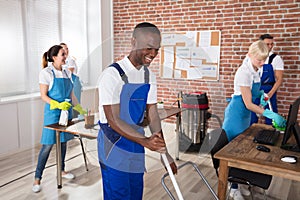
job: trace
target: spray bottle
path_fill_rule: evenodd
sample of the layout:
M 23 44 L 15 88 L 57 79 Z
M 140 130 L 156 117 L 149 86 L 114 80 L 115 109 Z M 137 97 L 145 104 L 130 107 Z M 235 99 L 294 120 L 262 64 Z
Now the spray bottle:
M 68 125 L 68 116 L 69 114 L 68 110 L 61 110 L 60 118 L 59 121 L 59 125 L 66 126 Z M 65 102 L 69 102 L 72 100 L 68 99 L 65 99 Z

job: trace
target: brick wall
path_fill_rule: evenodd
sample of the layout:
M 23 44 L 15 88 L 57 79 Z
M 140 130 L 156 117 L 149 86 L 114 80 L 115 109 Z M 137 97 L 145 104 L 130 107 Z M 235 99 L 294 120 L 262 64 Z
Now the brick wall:
M 233 83 L 235 72 L 240 65 L 247 52 L 249 45 L 258 39 L 261 34 L 269 33 L 274 36 L 275 41 L 275 45 L 273 50 L 281 55 L 285 63 L 284 82 L 278 93 L 279 114 L 287 115 L 289 104 L 293 102 L 296 98 L 300 96 L 300 62 L 299 58 L 300 54 L 299 48 L 300 34 L 300 0 L 279 0 L 261 1 L 239 0 L 222 1 L 212 0 L 142 0 L 114 0 L 113 6 L 114 14 L 114 36 L 115 46 L 114 51 L 116 60 L 128 55 L 130 48 L 130 39 L 132 30 L 137 23 L 147 21 L 156 24 L 162 32 L 187 31 L 221 30 L 221 36 L 220 75 L 219 81 L 214 81 L 169 79 L 159 77 L 159 54 L 151 65 L 151 70 L 157 74 L 158 88 L 158 99 L 164 101 L 166 105 L 172 105 L 176 100 L 177 94 L 181 91 L 185 93 L 197 91 L 206 92 L 209 98 L 209 106 L 211 112 L 223 118 L 224 110 L 227 104 L 225 99 L 233 93 Z M 212 120 L 209 126 L 216 126 L 215 122 Z

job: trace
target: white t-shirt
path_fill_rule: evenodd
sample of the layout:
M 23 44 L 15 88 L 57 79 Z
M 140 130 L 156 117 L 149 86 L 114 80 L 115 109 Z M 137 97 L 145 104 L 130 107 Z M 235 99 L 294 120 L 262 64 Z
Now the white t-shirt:
M 56 78 L 70 78 L 72 82 L 71 76 L 71 72 L 69 70 L 65 69 L 61 70 L 63 71 L 56 70 L 52 63 L 45 68 L 40 71 L 39 76 L 39 84 L 42 84 L 49 85 L 49 87 L 48 91 L 52 88 L 54 77 L 52 71 L 53 69 Z
M 78 68 L 76 63 L 76 59 L 74 57 L 70 56 L 68 56 L 65 62 L 65 65 L 63 65 L 64 70 L 65 69 L 70 68 L 74 68 L 74 72 L 73 72 L 76 76 L 78 72 Z
M 251 90 L 252 88 L 252 84 L 260 82 L 260 78 L 259 71 L 255 71 L 251 62 L 250 58 L 247 55 L 242 64 L 238 69 L 235 75 L 234 82 L 234 94 L 232 95 L 241 95 L 240 86 L 246 86 L 250 87 Z
M 273 68 L 273 70 L 284 70 L 284 63 L 282 59 L 279 55 L 276 55 L 273 60 L 271 64 L 272 64 Z M 273 53 L 274 52 L 270 52 L 269 55 L 270 56 L 266 59 L 265 64 L 268 64 L 269 60 L 269 58 Z M 262 76 L 262 72 L 263 68 L 260 68 L 259 71 L 261 76 Z
M 98 86 L 99 96 L 99 118 L 101 123 L 108 123 L 103 109 L 103 105 L 112 105 L 120 103 L 120 95 L 124 82 L 121 78 L 119 74 L 118 70 L 113 67 L 107 67 L 101 74 L 99 80 Z M 139 71 L 134 67 L 128 58 L 129 57 L 124 57 L 123 59 L 117 62 L 123 70 L 127 76 L 129 83 L 145 83 L 144 76 L 145 71 L 143 66 Z M 157 103 L 157 89 L 156 78 L 153 73 L 149 69 L 149 79 L 150 89 L 148 95 L 147 104 L 152 104 Z

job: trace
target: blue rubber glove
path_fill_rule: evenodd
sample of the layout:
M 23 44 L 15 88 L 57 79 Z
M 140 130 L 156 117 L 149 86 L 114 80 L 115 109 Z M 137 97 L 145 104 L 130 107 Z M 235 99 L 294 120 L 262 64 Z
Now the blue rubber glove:
M 64 110 L 68 110 L 72 105 L 68 102 L 65 101 L 60 103 L 54 100 L 50 100 L 50 110 L 57 109 Z
M 274 121 L 277 125 L 278 127 L 282 127 L 282 128 L 286 126 L 286 121 L 283 117 L 278 114 L 274 112 L 269 110 L 270 109 L 266 109 L 263 113 L 263 116 L 268 118 L 274 120 Z
M 267 95 L 263 92 L 260 97 L 260 106 L 261 104 L 264 108 L 268 103 L 269 99 Z

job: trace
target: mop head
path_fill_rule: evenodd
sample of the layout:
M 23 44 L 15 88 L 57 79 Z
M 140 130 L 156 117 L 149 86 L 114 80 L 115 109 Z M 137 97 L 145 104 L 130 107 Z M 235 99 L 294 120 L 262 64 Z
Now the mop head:
M 281 131 L 285 131 L 286 126 L 281 126 L 283 127 L 278 126 L 278 125 L 273 119 L 272 121 L 273 127 L 277 130 Z

